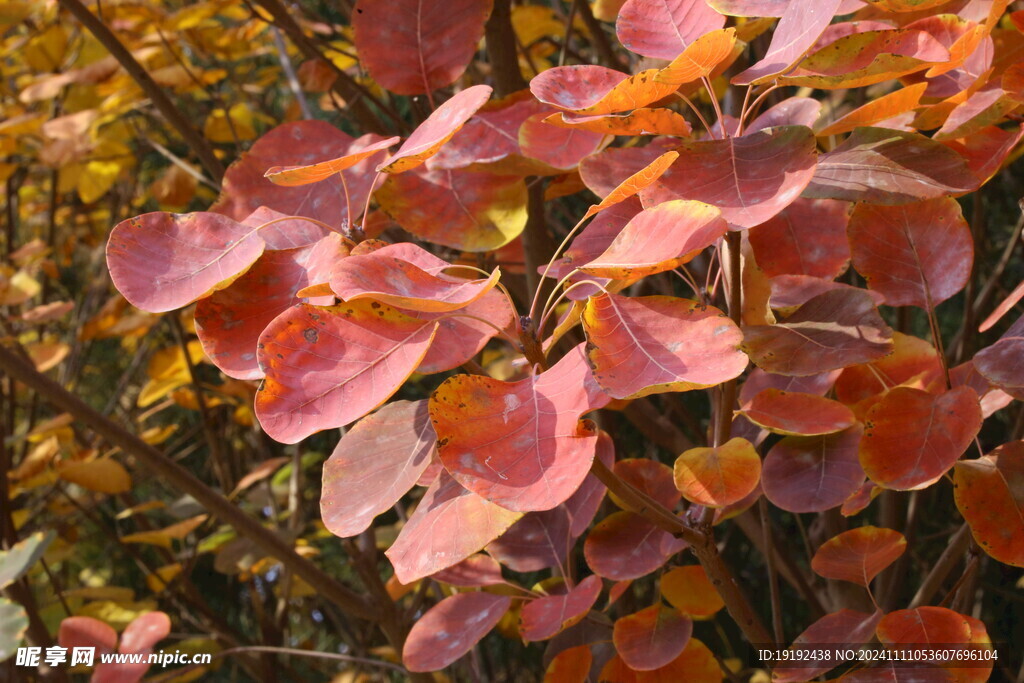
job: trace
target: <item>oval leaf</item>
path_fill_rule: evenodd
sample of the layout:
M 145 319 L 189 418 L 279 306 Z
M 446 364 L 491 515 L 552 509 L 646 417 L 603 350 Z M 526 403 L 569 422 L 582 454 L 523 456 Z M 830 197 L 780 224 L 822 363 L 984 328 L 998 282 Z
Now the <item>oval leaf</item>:
M 520 633 L 526 642 L 549 639 L 583 619 L 597 600 L 602 590 L 602 583 L 599 577 L 592 575 L 583 580 L 569 592 L 562 595 L 553 595 L 529 601 L 522 607 Z
M 707 619 L 724 608 L 724 602 L 703 568 L 699 564 L 672 568 L 661 577 L 660 584 L 661 595 L 674 607 L 683 614 L 696 619 Z
M 752 444 L 744 438 L 734 437 L 717 448 L 703 447 L 690 449 L 681 454 L 675 462 L 674 475 L 676 485 L 686 499 L 693 503 L 710 507 L 722 507 L 738 502 L 756 489 L 761 473 L 761 460 Z
M 683 143 L 677 150 L 681 157 L 667 172 L 640 194 L 645 206 L 652 206 L 674 199 L 692 199 L 714 205 L 722 209 L 722 216 L 734 230 L 751 228 L 767 221 L 798 198 L 814 175 L 817 156 L 815 138 L 810 129 L 802 126 L 785 126 L 760 131 L 741 137 Z
M 870 288 L 882 294 L 889 305 L 912 305 L 927 309 L 932 309 L 961 290 L 969 279 L 973 261 L 973 239 L 970 228 L 964 219 L 958 202 L 949 196 L 936 199 L 898 206 L 876 206 L 869 204 L 858 204 L 852 214 L 848 228 L 854 266 L 865 278 Z
M 433 323 L 409 317 L 383 304 L 364 300 L 332 307 L 316 307 L 301 303 L 276 317 L 259 338 L 258 361 L 267 376 L 256 397 L 255 412 L 264 430 L 274 439 L 286 443 L 295 443 L 318 431 L 345 425 L 363 416 L 388 399 L 403 384 L 425 355 L 433 339 L 436 327 Z
M 440 457 L 448 471 L 467 488 L 501 506 L 515 511 L 547 510 L 563 502 L 573 494 L 586 476 L 595 453 L 597 434 L 580 419 L 581 415 L 606 405 L 609 399 L 593 380 L 580 344 L 549 369 L 519 382 L 510 383 L 478 375 L 460 375 L 447 379 L 430 398 L 430 414 L 438 437 Z
M 354 536 L 366 530 L 375 516 L 392 508 L 416 483 L 436 455 L 436 440 L 427 409 L 427 400 L 413 402 L 399 401 L 388 404 L 375 413 L 363 419 L 347 432 L 324 464 L 320 504 L 322 521 L 330 532 L 340 537 Z
M 645 518 L 628 511 L 619 511 L 605 518 L 591 530 L 584 544 L 584 554 L 589 567 L 600 576 L 617 581 L 639 578 L 657 569 L 670 557 L 685 548 L 686 544 L 655 526 Z
M 200 212 L 181 214 L 153 212 L 123 221 L 114 227 L 106 247 L 107 263 L 115 287 L 137 308 L 154 313 L 175 310 L 226 287 L 248 269 L 262 255 L 265 245 L 255 229 L 216 213 Z
M 612 396 L 618 398 L 633 398 L 666 391 L 684 391 L 717 384 L 738 376 L 747 366 L 747 358 L 739 349 L 742 335 L 734 323 L 719 310 L 690 300 L 659 296 L 643 297 L 626 297 L 613 294 L 602 294 L 588 300 L 582 317 L 588 340 L 588 356 L 598 383 Z
M 511 597 L 478 592 L 456 594 L 446 598 L 433 607 L 414 624 L 407 637 L 402 655 L 403 662 L 410 671 L 419 672 L 437 671 L 446 667 L 463 656 L 499 622 L 511 604 Z
M 810 436 L 830 434 L 852 427 L 856 420 L 852 411 L 841 403 L 817 395 L 794 392 L 788 392 L 770 388 L 756 395 L 749 404 L 743 408 L 743 414 L 752 422 L 775 433 Z
M 799 635 L 789 649 L 793 661 L 801 661 L 805 663 L 788 666 L 778 666 L 773 669 L 773 679 L 781 683 L 796 683 L 812 679 L 842 664 L 842 660 L 818 664 L 811 652 L 818 649 L 824 644 L 835 645 L 839 648 L 856 648 L 870 641 L 878 624 L 884 615 L 881 611 L 869 614 L 847 609 L 823 616 Z
M 865 421 L 865 433 L 860 446 L 860 461 L 868 477 L 882 487 L 898 490 L 923 489 L 939 480 L 956 462 L 972 442 L 981 427 L 982 417 L 977 394 L 970 387 L 962 386 L 939 395 L 908 387 L 898 387 L 890 391 L 868 411 Z
M 902 555 L 906 548 L 906 538 L 896 530 L 866 526 L 841 533 L 830 539 L 820 546 L 812 559 L 811 566 L 814 572 L 826 578 L 848 581 L 867 587 L 878 574 Z
M 1001 446 L 985 457 L 957 462 L 954 473 L 954 496 L 957 507 L 970 526 L 974 538 L 985 551 L 998 561 L 1018 567 L 1024 567 L 1024 442 L 1016 441 Z
M 637 54 L 658 59 L 672 60 L 708 32 L 722 28 L 726 19 L 702 0 L 627 0 L 620 9 L 616 23 L 616 33 L 623 46 Z
M 858 456 L 859 446 L 863 431 L 859 425 L 840 432 L 824 436 L 784 438 L 771 448 L 764 461 L 761 481 L 765 496 L 777 507 L 794 513 L 821 512 L 841 505 L 858 490 L 866 478 Z
M 692 634 L 693 622 L 674 609 L 665 607 L 659 603 L 643 610 L 617 620 L 613 629 L 613 640 L 618 654 L 631 669 L 642 671 L 650 671 L 664 666 L 676 659 L 684 650 Z

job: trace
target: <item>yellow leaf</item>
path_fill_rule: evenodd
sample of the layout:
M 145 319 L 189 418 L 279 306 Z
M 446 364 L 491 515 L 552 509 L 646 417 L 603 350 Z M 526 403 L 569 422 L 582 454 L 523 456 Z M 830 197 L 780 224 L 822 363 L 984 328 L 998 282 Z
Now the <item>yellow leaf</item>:
M 104 196 L 115 183 L 121 171 L 121 165 L 113 161 L 100 161 L 95 160 L 86 162 L 78 180 L 76 189 L 83 203 L 89 204 L 98 200 Z
M 199 515 L 158 530 L 146 531 L 125 535 L 120 540 L 125 543 L 137 543 L 155 545 L 171 549 L 173 540 L 180 541 L 206 521 L 208 515 Z
M 40 372 L 45 372 L 59 365 L 67 356 L 70 352 L 70 346 L 62 342 L 48 341 L 37 342 L 26 345 L 25 349 L 28 353 L 36 368 Z
M 204 128 L 204 135 L 211 141 L 217 143 L 232 143 L 238 140 L 251 140 L 257 136 L 252 112 L 245 103 L 238 103 L 230 107 L 227 114 L 220 108 L 213 111 L 206 120 Z
M 88 586 L 64 591 L 64 597 L 71 599 L 77 598 L 90 601 L 93 600 L 101 600 L 117 602 L 132 602 L 135 598 L 135 592 L 130 588 L 103 585 L 105 586 Z
M 78 610 L 77 616 L 89 616 L 104 622 L 116 630 L 121 631 L 136 618 L 144 613 L 156 610 L 158 606 L 156 601 L 151 600 L 136 602 L 118 602 L 105 600 L 89 603 Z
M 4 272 L 0 270 L 0 306 L 21 305 L 41 292 L 41 284 L 24 271 L 17 271 L 8 278 Z
M 139 436 L 147 443 L 151 445 L 157 445 L 164 442 L 172 435 L 177 432 L 179 424 L 170 424 L 162 427 L 153 427 L 142 432 Z
M 189 173 L 177 165 L 170 165 L 150 187 L 151 195 L 165 208 L 184 208 L 194 196 L 197 188 L 197 180 L 195 176 Z
M 60 478 L 92 491 L 109 494 L 123 493 L 131 489 L 131 477 L 125 468 L 118 462 L 108 458 L 87 461 L 67 462 L 62 463 L 57 470 Z
M 31 68 L 37 72 L 56 72 L 62 64 L 68 45 L 67 33 L 61 24 L 55 23 L 38 34 L 20 51 L 20 55 Z
M 115 519 L 120 520 L 127 519 L 135 515 L 155 509 L 162 509 L 166 507 L 166 504 L 161 501 L 149 501 L 121 511 L 115 516 Z
M 146 582 L 151 591 L 155 593 L 160 593 L 182 572 L 183 568 L 180 563 L 175 563 L 157 568 L 154 572 L 146 576 Z

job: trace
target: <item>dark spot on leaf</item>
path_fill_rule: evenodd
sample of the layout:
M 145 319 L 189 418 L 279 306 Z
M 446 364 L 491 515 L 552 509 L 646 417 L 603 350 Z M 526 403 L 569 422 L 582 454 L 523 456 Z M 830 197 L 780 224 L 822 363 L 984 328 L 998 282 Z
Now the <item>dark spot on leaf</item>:
M 315 328 L 307 328 L 303 331 L 303 335 L 306 341 L 310 343 L 316 343 L 318 338 L 318 332 Z

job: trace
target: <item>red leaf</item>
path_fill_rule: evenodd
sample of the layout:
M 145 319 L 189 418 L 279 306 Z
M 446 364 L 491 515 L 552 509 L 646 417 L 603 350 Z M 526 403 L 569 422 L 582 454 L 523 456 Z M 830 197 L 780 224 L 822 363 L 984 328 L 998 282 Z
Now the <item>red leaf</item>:
M 360 418 L 388 399 L 404 382 L 422 360 L 433 339 L 436 327 L 433 323 L 409 317 L 383 304 L 366 300 L 330 307 L 316 307 L 300 303 L 275 318 L 260 337 L 258 359 L 267 376 L 256 397 L 255 412 L 267 434 L 283 443 L 295 443 L 318 431 L 341 426 Z
M 275 184 L 288 187 L 299 186 L 322 181 L 349 168 L 380 151 L 384 151 L 401 139 L 396 136 L 369 145 L 359 150 L 334 159 L 300 166 L 274 166 L 267 170 L 263 175 Z
M 675 485 L 673 477 L 673 470 L 665 464 L 646 458 L 630 458 L 615 462 L 613 469 L 614 473 L 621 479 L 660 503 L 668 509 L 674 509 L 681 499 L 681 495 Z M 610 494 L 613 500 L 625 509 L 614 494 Z
M 437 331 L 432 344 L 417 368 L 417 372 L 427 374 L 440 372 L 456 368 L 479 353 L 486 343 L 498 333 L 496 329 L 506 329 L 513 320 L 514 313 L 506 297 L 499 291 L 491 290 L 481 298 L 460 310 L 452 317 L 444 317 L 451 314 L 407 311 L 410 316 L 423 320 L 437 321 Z
M 686 547 L 685 543 L 655 526 L 645 518 L 630 512 L 620 511 L 606 517 L 591 530 L 584 544 L 584 554 L 589 567 L 600 576 L 617 581 L 639 578 L 657 569 L 670 557 Z
M 837 612 L 828 614 L 818 620 L 799 635 L 788 649 L 794 653 L 793 661 L 802 654 L 810 654 L 810 650 L 819 650 L 821 645 L 830 644 L 842 648 L 856 648 L 869 642 L 872 638 L 876 627 L 884 614 L 880 611 L 870 614 L 847 609 L 843 609 Z M 809 665 L 776 666 L 773 670 L 773 679 L 779 683 L 797 683 L 815 678 L 842 664 L 842 660 L 835 660 L 819 665 Z M 814 661 L 809 657 L 800 659 L 806 662 Z
M 880 317 L 870 296 L 865 292 L 851 288 L 827 292 L 811 299 L 783 322 L 775 325 L 748 326 L 744 330 L 744 347 L 752 361 L 764 370 L 779 374 L 805 376 L 867 362 L 884 356 L 892 350 L 892 331 Z
M 414 624 L 407 637 L 402 655 L 403 662 L 410 671 L 417 672 L 437 671 L 446 667 L 462 657 L 499 622 L 510 607 L 511 597 L 478 592 L 456 594 L 446 598 L 433 607 Z
M 400 308 L 426 312 L 447 312 L 465 307 L 483 297 L 498 281 L 500 270 L 496 268 L 489 279 L 483 280 L 467 280 L 443 274 L 452 265 L 443 261 L 432 267 L 423 267 L 402 257 L 410 247 L 403 246 L 400 251 L 387 246 L 367 254 L 350 256 L 337 262 L 330 277 L 331 289 L 344 301 L 371 299 Z M 430 254 L 414 246 L 425 254 Z
M 883 294 L 889 306 L 912 305 L 927 309 L 932 309 L 961 290 L 969 280 L 973 259 L 973 239 L 970 228 L 963 218 L 958 202 L 949 196 L 932 200 L 894 207 L 858 204 L 850 218 L 849 235 L 855 268 L 865 277 L 870 288 Z
M 928 342 L 919 338 L 895 332 L 893 338 L 893 351 L 889 355 L 866 364 L 844 369 L 836 382 L 836 398 L 847 405 L 862 404 L 857 406 L 858 414 L 871 406 L 862 406 L 865 400 L 883 394 L 890 388 L 916 380 L 925 388 L 942 379 L 942 371 L 935 348 Z
M 1020 364 L 1021 353 L 1024 348 L 1024 316 L 1010 327 L 996 343 L 978 352 L 973 359 L 975 368 L 990 382 L 1018 399 L 1024 396 L 1024 366 Z
M 936 682 L 979 683 L 990 680 L 995 661 L 992 651 L 991 642 L 984 624 L 978 620 L 942 607 L 926 607 L 896 611 L 885 616 L 876 628 L 876 636 L 889 651 L 910 647 L 926 649 L 932 648 L 945 650 L 949 654 L 935 659 L 922 658 L 912 663 L 902 663 L 898 660 L 886 662 L 884 669 L 890 680 L 906 683 L 918 681 Z M 866 683 L 870 680 L 879 680 L 877 673 L 875 678 L 857 677 L 857 681 Z M 960 662 L 965 663 L 964 667 L 955 667 Z M 865 673 L 874 673 L 869 669 Z
M 491 2 L 484 0 L 395 0 L 384 3 L 371 0 L 360 0 L 352 17 L 355 44 L 361 63 L 381 86 L 401 95 L 415 95 L 428 93 L 451 84 L 462 75 L 475 54 L 491 10 Z
M 787 6 L 774 30 L 771 42 L 764 56 L 756 63 L 731 79 L 732 83 L 741 85 L 761 84 L 786 71 L 809 51 L 839 9 L 843 0 L 828 0 L 826 2 L 809 5 L 797 2 L 790 2 Z
M 980 429 L 982 420 L 977 394 L 968 387 L 960 387 L 939 395 L 907 387 L 897 387 L 889 392 L 869 410 L 865 419 L 865 433 L 860 445 L 860 459 L 867 476 L 878 485 L 894 490 L 910 490 L 926 488 L 940 479 L 954 464 L 969 446 Z
M 263 135 L 227 169 L 222 185 L 221 195 L 210 210 L 241 221 L 263 205 L 288 216 L 297 215 L 307 216 L 334 226 L 340 226 L 353 220 L 348 216 L 341 176 L 345 178 L 352 210 L 357 218 L 363 209 L 373 178 L 373 158 L 364 159 L 348 170 L 323 182 L 299 188 L 278 186 L 263 176 L 272 166 L 300 166 L 317 163 L 325 158 L 345 156 L 374 145 L 384 139 L 380 135 L 368 134 L 355 140 L 335 127 L 323 121 L 305 120 L 282 124 Z
M 626 177 L 609 191 L 599 203 L 590 207 L 586 214 L 586 218 L 620 203 L 625 203 L 664 174 L 667 170 L 678 158 L 678 152 L 670 151 L 659 156 L 642 168 Z
M 431 170 L 417 169 L 413 172 L 389 176 L 376 195 L 382 207 L 402 228 L 427 241 L 465 251 L 491 251 L 509 243 L 521 233 L 526 224 L 527 191 L 523 179 L 513 176 L 503 176 L 459 170 Z
M 603 683 L 661 683 L 665 681 L 684 681 L 688 683 L 722 683 L 723 673 L 718 661 L 706 645 L 696 638 L 691 637 L 682 653 L 675 659 L 664 666 L 648 671 L 636 671 L 627 666 L 621 657 L 617 655 L 607 662 L 601 671 L 599 680 Z
M 678 88 L 674 84 L 657 82 L 656 77 L 658 69 L 648 69 L 631 76 L 602 66 L 585 64 L 579 65 L 554 67 L 546 70 L 531 80 L 530 88 L 535 97 L 542 102 L 564 109 L 579 113 L 599 115 L 634 110 L 658 101 L 672 94 Z
M 266 251 L 290 249 L 314 245 L 332 232 L 319 224 L 303 218 L 288 218 L 287 215 L 264 206 L 260 206 L 242 220 L 241 224 L 259 229 L 259 234 L 266 244 Z
M 743 408 L 743 414 L 752 422 L 770 431 L 781 434 L 811 436 L 830 434 L 844 430 L 854 425 L 856 419 L 850 409 L 837 401 L 807 393 L 789 392 L 773 389 L 766 389 L 755 396 L 750 403 Z
M 583 619 L 595 603 L 602 590 L 602 583 L 599 577 L 591 575 L 581 581 L 575 588 L 563 595 L 553 595 L 529 601 L 522 607 L 520 633 L 524 641 L 539 641 L 549 639 Z
M 496 560 L 487 555 L 478 554 L 467 557 L 457 564 L 438 572 L 430 578 L 451 585 L 462 587 L 478 587 L 490 585 L 500 585 L 506 583 L 501 574 L 501 567 Z
M 866 290 L 836 281 L 805 275 L 786 274 L 776 276 L 769 279 L 771 308 L 782 311 L 784 315 L 788 315 L 796 308 L 806 303 L 818 295 L 838 290 L 851 290 L 868 294 L 876 305 L 885 304 L 885 298 L 876 291 Z
M 60 646 L 68 648 L 83 647 L 94 647 L 100 652 L 113 652 L 117 646 L 118 636 L 116 631 L 106 623 L 90 617 L 80 616 L 64 618 L 59 625 L 58 640 Z
M 300 289 L 326 281 L 334 262 L 348 255 L 348 248 L 338 233 L 332 233 L 316 244 L 301 248 L 266 251 L 247 272 L 227 287 L 199 301 L 195 310 L 195 328 L 204 351 L 214 364 L 228 376 L 238 379 L 259 379 L 265 375 L 257 363 L 257 346 L 260 335 L 275 317 L 302 300 L 297 295 Z M 314 297 L 307 303 L 328 305 L 334 302 L 334 297 Z
M 942 142 L 945 146 L 953 150 L 963 158 L 976 180 L 971 189 L 975 190 L 988 181 L 997 173 L 1024 135 L 1024 123 L 1018 129 L 1009 131 L 993 126 L 988 126 L 966 137 Z
M 777 507 L 790 512 L 821 512 L 839 506 L 858 491 L 865 478 L 858 456 L 858 449 L 863 431 L 859 425 L 835 434 L 815 437 L 787 437 L 775 444 L 765 457 L 761 481 L 765 496 Z
M 1024 567 L 1024 442 L 1015 441 L 1003 445 L 984 457 L 956 462 L 954 473 L 954 497 L 958 509 L 970 526 L 974 538 L 985 551 L 998 561 L 1019 567 Z
M 674 466 L 674 477 L 676 485 L 686 499 L 693 503 L 717 508 L 727 506 L 742 500 L 757 488 L 761 473 L 761 461 L 752 444 L 743 438 L 735 437 L 718 447 L 700 447 L 687 450 L 678 457 Z
M 517 572 L 531 572 L 563 564 L 578 537 L 589 527 L 599 508 L 606 490 L 604 486 L 594 475 L 588 474 L 576 492 L 565 502 L 550 510 L 527 513 L 498 538 L 487 546 L 487 551 L 504 565 Z M 606 432 L 598 432 L 597 455 L 610 469 L 614 462 L 614 444 Z
M 747 366 L 747 358 L 739 349 L 742 333 L 720 310 L 689 300 L 658 296 L 630 298 L 613 294 L 602 294 L 588 300 L 582 318 L 588 341 L 588 358 L 594 369 L 594 378 L 612 396 L 619 398 L 634 398 L 664 391 L 684 391 L 717 384 L 738 376 Z M 681 331 L 685 336 L 686 342 L 680 342 Z
M 947 646 L 969 642 L 971 635 L 971 626 L 966 617 L 952 610 L 942 607 L 927 606 L 914 609 L 898 610 L 885 615 L 877 627 L 876 632 L 880 642 L 887 645 L 912 644 L 916 646 L 941 645 Z
M 553 109 L 537 101 L 527 88 L 498 99 L 492 99 L 483 105 L 447 143 L 427 163 L 431 170 L 467 168 L 472 165 L 474 169 L 485 170 L 493 165 L 501 167 L 502 162 L 520 161 L 519 129 L 528 118 L 538 113 L 551 113 Z
M 769 278 L 786 274 L 799 274 L 828 279 L 836 278 L 845 271 L 850 260 L 850 249 L 846 230 L 851 208 L 849 204 L 832 200 L 811 200 L 799 198 L 774 217 L 751 231 L 749 237 L 758 265 Z
M 568 499 L 585 478 L 595 452 L 597 437 L 593 430 L 579 419 L 583 414 L 604 406 L 609 399 L 592 379 L 581 343 L 548 370 L 520 381 L 511 383 L 477 375 L 461 375 L 448 378 L 430 398 L 431 417 L 438 436 L 441 460 L 457 480 L 469 489 L 508 509 L 522 512 L 552 508 Z
M 436 455 L 436 438 L 429 420 L 427 401 L 414 402 L 398 401 L 386 405 L 375 413 L 361 420 L 344 435 L 324 465 L 320 506 L 323 523 L 330 532 L 340 537 L 356 536 L 368 528 L 374 517 L 392 508 L 416 483 Z
M 802 377 L 796 377 L 769 373 L 756 367 L 748 376 L 740 389 L 739 397 L 741 405 L 745 406 L 759 393 L 765 389 L 772 388 L 780 390 L 806 393 L 823 396 L 831 389 L 842 371 L 838 370 Z
M 394 174 L 401 173 L 419 166 L 440 149 L 490 97 L 493 89 L 485 85 L 475 85 L 459 92 L 439 107 L 415 129 L 408 139 L 403 143 L 397 152 L 377 167 L 377 171 Z M 447 17 L 441 25 L 450 25 L 451 18 Z M 470 1 L 480 5 L 479 0 L 456 0 L 456 2 Z M 390 13 L 394 11 L 393 6 L 386 10 Z M 421 5 L 423 0 L 417 0 Z
M 640 194 L 645 206 L 652 206 L 674 199 L 694 199 L 719 207 L 730 228 L 736 230 L 754 227 L 768 220 L 797 199 L 815 173 L 816 153 L 815 138 L 810 129 L 802 126 L 787 126 L 755 132 L 742 137 L 682 143 L 678 150 L 680 158 L 665 174 Z
M 522 154 L 527 157 L 541 162 L 560 172 L 575 168 L 584 157 L 598 150 L 606 138 L 605 134 L 582 129 L 560 127 L 544 121 L 551 114 L 546 111 L 527 118 L 520 127 L 518 133 L 519 147 Z
M 807 97 L 790 97 L 766 110 L 746 126 L 745 131 L 748 134 L 771 127 L 797 125 L 813 128 L 820 115 L 822 105 L 820 101 Z
M 396 576 L 400 582 L 407 585 L 452 566 L 471 556 L 500 535 L 523 515 L 497 506 L 464 488 L 448 474 L 444 469 L 427 490 L 416 509 L 402 529 L 394 543 L 385 553 L 394 567 Z
M 694 201 L 672 200 L 642 211 L 631 219 L 603 253 L 593 260 L 578 267 L 585 273 L 615 279 L 639 277 L 670 270 L 694 258 L 700 251 L 716 242 L 728 229 L 720 211 L 712 206 Z
M 616 33 L 623 46 L 637 54 L 658 59 L 672 60 L 691 44 L 710 31 L 722 28 L 725 23 L 725 18 L 712 9 L 702 0 L 627 0 L 620 9 L 616 23 Z
M 906 548 L 906 540 L 902 534 L 895 530 L 870 526 L 866 526 L 844 532 L 830 539 L 820 546 L 812 559 L 811 566 L 814 572 L 826 578 L 848 581 L 862 586 L 867 587 L 876 576 L 903 554 Z
M 830 152 L 820 156 L 813 178 L 804 191 L 804 197 L 838 199 L 869 202 L 873 204 L 897 205 L 969 191 L 977 185 L 977 181 L 960 156 L 942 144 L 916 133 L 873 127 L 862 127 L 854 130 L 848 138 Z
M 676 659 L 683 652 L 692 634 L 693 622 L 674 609 L 665 607 L 659 603 L 635 613 L 617 620 L 614 625 L 613 640 L 618 654 L 631 669 L 642 671 L 648 671 L 661 668 Z
M 676 138 L 661 137 L 642 147 L 617 147 L 607 148 L 582 160 L 579 166 L 580 175 L 587 188 L 601 197 L 611 196 L 620 185 L 631 189 L 634 184 L 630 179 L 634 175 L 645 178 L 639 190 L 647 186 L 645 168 L 655 168 L 659 177 L 664 171 L 663 165 L 673 163 L 679 156 L 671 151 L 678 143 Z M 637 192 L 631 191 L 618 200 L 619 201 Z
M 582 645 L 564 650 L 556 655 L 548 666 L 545 672 L 544 683 L 587 683 L 593 660 L 589 645 Z
M 226 287 L 249 268 L 262 254 L 265 246 L 257 231 L 219 214 L 204 212 L 181 214 L 153 212 L 123 221 L 114 227 L 106 247 L 107 263 L 114 285 L 132 305 L 143 310 L 156 313 L 175 310 Z

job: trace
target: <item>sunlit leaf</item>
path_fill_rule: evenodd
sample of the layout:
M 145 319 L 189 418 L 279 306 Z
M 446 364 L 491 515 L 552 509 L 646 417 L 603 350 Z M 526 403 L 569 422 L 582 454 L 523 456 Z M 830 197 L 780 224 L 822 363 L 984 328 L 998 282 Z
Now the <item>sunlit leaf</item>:
M 620 10 L 616 23 L 616 33 L 623 46 L 636 53 L 648 57 L 671 60 L 710 31 L 721 29 L 726 19 L 700 0 L 627 0 Z
M 626 297 L 613 294 L 601 294 L 588 300 L 582 317 L 588 340 L 588 358 L 594 370 L 594 378 L 614 398 L 631 398 L 667 391 L 684 391 L 720 383 L 739 375 L 746 367 L 747 357 L 738 349 L 743 337 L 737 327 L 718 309 L 702 306 L 696 302 L 672 297 Z M 681 342 L 680 331 L 685 331 Z
M 531 91 L 538 100 L 557 107 L 582 114 L 608 114 L 641 108 L 665 98 L 674 92 L 678 86 L 656 81 L 657 69 L 648 69 L 631 76 L 605 67 L 586 64 L 551 68 L 533 78 L 530 84 Z
M 613 472 L 621 479 L 670 510 L 675 508 L 680 501 L 681 495 L 674 483 L 672 468 L 660 462 L 646 458 L 627 458 L 614 463 Z M 610 498 L 622 508 L 627 509 L 613 492 Z
M 377 167 L 377 171 L 393 174 L 405 172 L 422 164 L 442 147 L 490 97 L 492 89 L 485 85 L 475 85 L 461 91 L 439 107 L 425 120 L 416 129 L 397 151 Z
M 854 414 L 843 404 L 824 397 L 804 393 L 783 391 L 775 389 L 766 389 L 754 397 L 743 409 L 743 413 L 751 422 L 776 433 L 792 435 L 814 436 L 835 433 L 851 427 L 855 422 Z
M 797 198 L 815 173 L 816 153 L 813 133 L 805 126 L 790 126 L 763 130 L 743 137 L 682 143 L 678 150 L 680 158 L 667 172 L 640 194 L 646 207 L 674 199 L 689 199 L 701 201 L 719 207 L 723 217 L 734 230 L 754 227 L 773 217 Z
M 346 433 L 324 465 L 323 472 L 322 494 L 320 499 L 321 517 L 326 528 L 337 536 L 347 537 L 359 534 L 371 524 L 374 517 L 392 508 L 416 483 L 436 455 L 436 439 L 429 418 L 426 401 L 397 401 L 386 405 L 382 409 L 360 421 Z
M 873 100 L 857 108 L 816 132 L 819 136 L 836 135 L 848 132 L 862 126 L 870 126 L 916 108 L 928 84 L 921 83 L 909 86 L 895 91 Z
M 383 209 L 404 229 L 430 242 L 467 251 L 491 251 L 509 243 L 523 231 L 527 220 L 527 191 L 523 179 L 513 176 L 503 176 L 457 170 L 429 170 L 417 169 L 410 173 L 391 175 L 378 191 L 376 196 Z
M 676 57 L 669 57 L 672 61 L 655 75 L 655 80 L 680 86 L 708 76 L 732 54 L 736 41 L 735 28 L 711 30 L 692 42 Z
M 783 73 L 808 52 L 831 21 L 841 5 L 842 0 L 830 0 L 809 5 L 796 2 L 789 2 L 773 32 L 771 42 L 762 58 L 757 62 L 731 79 L 732 83 L 743 85 L 764 83 Z
M 547 116 L 544 121 L 549 124 L 561 127 L 589 131 L 606 135 L 666 135 L 686 137 L 692 133 L 692 128 L 683 116 L 670 109 L 664 108 L 639 108 L 627 114 L 617 114 L 584 116 L 563 112 Z
M 760 268 L 770 277 L 787 274 L 800 274 L 829 279 L 836 277 L 845 271 L 850 259 L 850 249 L 846 231 L 851 208 L 849 204 L 832 200 L 815 200 L 799 198 L 774 217 L 750 231 L 749 238 Z
M 351 167 L 363 160 L 390 147 L 399 141 L 399 137 L 391 137 L 369 145 L 355 152 L 330 160 L 302 166 L 274 166 L 267 170 L 264 175 L 276 185 L 287 186 L 298 186 L 322 181 Z
M 757 487 L 761 474 L 761 460 L 752 444 L 742 437 L 735 437 L 718 447 L 700 447 L 687 450 L 677 458 L 674 468 L 674 476 L 677 487 L 685 498 L 693 503 L 710 507 L 723 507 L 742 500 Z
M 438 477 L 429 487 L 415 510 L 386 554 L 394 567 L 396 577 L 405 585 L 454 565 L 477 552 L 508 529 L 522 514 L 501 508 L 464 488 L 443 469 Z
M 321 307 L 299 304 L 287 310 L 272 321 L 260 337 L 257 358 L 267 376 L 256 397 L 255 412 L 263 428 L 272 438 L 287 443 L 295 443 L 315 432 L 344 425 L 364 415 L 388 399 L 404 382 L 423 358 L 435 334 L 435 324 L 409 317 L 390 307 L 373 301 L 362 300 L 333 307 Z
M 441 460 L 457 480 L 472 491 L 505 508 L 521 512 L 550 509 L 568 499 L 584 480 L 595 453 L 597 435 L 590 425 L 579 422 L 582 415 L 603 406 L 610 400 L 592 379 L 581 343 L 549 369 L 513 384 L 478 375 L 457 375 L 446 380 L 431 397 L 430 410 L 438 440 Z

